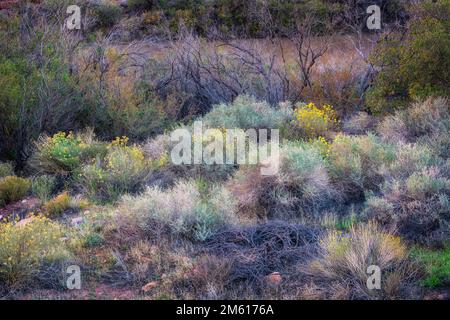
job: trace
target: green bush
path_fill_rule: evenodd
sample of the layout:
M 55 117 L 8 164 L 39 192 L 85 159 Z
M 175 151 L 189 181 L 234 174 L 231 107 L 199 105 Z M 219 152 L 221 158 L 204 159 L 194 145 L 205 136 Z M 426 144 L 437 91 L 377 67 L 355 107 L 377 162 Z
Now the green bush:
M 13 176 L 14 174 L 14 169 L 11 163 L 4 163 L 0 162 L 0 178 L 2 178 L 8 176 Z
M 109 148 L 107 155 L 103 159 L 99 158 L 94 164 L 90 164 L 84 165 L 81 169 L 77 179 L 79 185 L 91 199 L 102 202 L 115 202 L 123 193 L 133 193 L 139 191 L 147 179 L 151 170 L 151 165 L 145 158 L 143 152 L 139 148 L 134 146 L 118 145 L 113 143 Z
M 0 179 L 0 205 L 4 205 L 20 200 L 26 196 L 31 186 L 31 182 L 27 179 L 22 178 L 13 176 L 8 176 Z
M 441 286 L 450 281 L 450 245 L 447 245 L 444 249 L 440 250 L 433 251 L 428 249 L 420 248 L 415 248 L 412 252 L 412 256 L 417 259 L 420 263 L 424 265 L 427 275 L 423 282 L 424 285 L 432 288 Z
M 53 174 L 65 174 L 72 173 L 77 170 L 85 163 L 97 157 L 103 157 L 107 151 L 106 144 L 95 141 L 92 131 L 85 131 L 87 132 L 77 134 L 60 132 L 51 137 L 45 136 L 41 136 L 35 144 L 35 152 L 29 164 L 38 171 Z
M 391 37 L 385 37 L 372 55 L 372 62 L 381 69 L 375 79 L 374 84 L 367 95 L 367 103 L 372 112 L 385 113 L 405 106 L 414 99 L 424 99 L 431 95 L 444 96 L 450 96 L 449 86 L 450 76 L 445 70 L 450 70 L 450 40 L 448 36 L 449 22 L 449 13 L 448 8 L 450 4 L 449 0 L 440 0 L 438 1 L 424 1 L 418 6 L 412 6 L 416 9 L 412 14 L 413 18 L 408 24 L 406 35 L 398 33 Z
M 330 146 L 329 153 L 329 171 L 334 183 L 350 198 L 356 200 L 360 200 L 364 198 L 364 192 L 367 190 L 378 190 L 383 181 L 382 176 L 380 171 L 382 167 L 391 164 L 395 159 L 395 150 L 391 145 L 384 143 L 376 136 L 372 134 L 362 136 L 352 136 L 338 135 Z
M 52 218 L 60 216 L 64 211 L 68 209 L 70 205 L 71 199 L 70 195 L 66 192 L 63 192 L 54 198 L 46 202 L 43 206 L 43 211 L 46 216 Z

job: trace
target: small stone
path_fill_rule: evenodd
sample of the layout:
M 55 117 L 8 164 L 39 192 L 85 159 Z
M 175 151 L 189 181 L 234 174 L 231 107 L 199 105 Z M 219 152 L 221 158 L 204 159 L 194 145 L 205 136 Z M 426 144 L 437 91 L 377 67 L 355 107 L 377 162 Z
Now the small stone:
M 281 282 L 282 278 L 280 273 L 278 272 L 274 272 L 266 276 L 266 280 L 269 285 L 274 286 L 278 286 Z

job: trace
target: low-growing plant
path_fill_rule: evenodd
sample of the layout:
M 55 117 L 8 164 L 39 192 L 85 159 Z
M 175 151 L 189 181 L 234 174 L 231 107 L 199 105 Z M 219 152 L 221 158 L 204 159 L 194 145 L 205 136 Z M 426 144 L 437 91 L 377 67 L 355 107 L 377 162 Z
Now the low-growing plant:
M 22 199 L 28 194 L 31 184 L 30 180 L 24 178 L 13 176 L 8 176 L 0 179 L 0 206 L 8 204 Z
M 99 159 L 93 164 L 84 165 L 81 170 L 77 179 L 80 186 L 91 199 L 103 202 L 113 202 L 117 200 L 121 194 L 138 192 L 148 177 L 151 170 L 150 164 L 145 158 L 144 154 L 141 149 L 136 146 L 127 146 L 128 138 L 121 138 L 112 142 L 109 147 L 108 152 L 104 159 Z
M 412 256 L 420 262 L 425 267 L 426 275 L 425 279 L 421 282 L 426 286 L 432 288 L 438 287 L 450 283 L 450 245 L 448 245 L 441 250 L 433 250 L 417 247 L 412 250 Z
M 68 133 L 60 132 L 51 136 L 41 136 L 35 144 L 35 151 L 30 161 L 30 166 L 39 172 L 50 174 L 62 174 L 64 175 L 71 174 L 76 171 L 84 164 L 96 158 L 103 158 L 107 152 L 107 144 L 96 141 L 93 131 L 89 129 L 85 131 L 75 134 L 71 132 Z
M 365 190 L 378 190 L 383 181 L 383 177 L 381 173 L 382 168 L 393 162 L 395 158 L 395 149 L 388 144 L 382 142 L 379 138 L 371 134 L 363 136 L 354 136 L 338 135 L 334 140 L 329 149 L 329 171 L 334 183 L 346 194 L 349 200 L 363 200 Z
M 70 253 L 67 241 L 61 240 L 66 234 L 65 229 L 59 224 L 41 216 L 36 216 L 18 223 L 14 221 L 0 224 L 0 279 L 1 287 L 7 290 L 19 290 L 35 276 L 39 273 L 44 263 L 48 263 L 53 262 L 70 257 Z
M 260 166 L 242 166 L 229 183 L 228 186 L 238 201 L 238 210 L 243 216 L 252 217 L 278 219 L 304 218 L 309 219 L 316 218 L 322 210 L 331 205 L 339 195 L 333 187 L 330 182 L 326 166 L 327 143 L 320 140 L 309 142 L 291 142 L 283 145 L 280 151 L 280 168 L 278 174 L 274 176 L 261 176 Z
M 70 195 L 66 192 L 63 192 L 54 198 L 46 202 L 43 206 L 43 211 L 47 217 L 56 217 L 60 216 L 63 212 L 69 208 L 71 199 Z

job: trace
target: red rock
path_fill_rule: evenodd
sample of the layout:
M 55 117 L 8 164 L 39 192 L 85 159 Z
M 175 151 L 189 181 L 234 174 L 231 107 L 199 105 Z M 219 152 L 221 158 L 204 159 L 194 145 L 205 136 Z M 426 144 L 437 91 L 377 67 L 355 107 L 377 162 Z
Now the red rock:
M 266 280 L 269 285 L 273 286 L 277 286 L 281 283 L 282 277 L 280 273 L 278 272 L 274 272 L 267 276 L 266 275 Z

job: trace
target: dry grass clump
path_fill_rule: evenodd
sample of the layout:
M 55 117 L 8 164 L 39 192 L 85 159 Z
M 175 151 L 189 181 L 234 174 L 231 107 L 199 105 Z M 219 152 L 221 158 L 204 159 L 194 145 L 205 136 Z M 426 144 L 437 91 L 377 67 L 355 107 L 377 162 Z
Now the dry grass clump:
M 305 286 L 302 296 L 308 299 L 394 299 L 412 297 L 413 293 L 414 282 L 418 276 L 417 269 L 408 259 L 407 249 L 400 239 L 392 234 L 383 231 L 374 223 L 363 224 L 352 228 L 348 235 L 333 231 L 322 238 L 317 257 L 311 261 L 306 269 L 301 271 L 311 276 L 311 284 Z M 375 265 L 381 268 L 381 290 L 369 290 L 367 286 L 367 280 L 369 276 L 367 269 L 370 265 Z
M 0 179 L 0 207 L 16 201 L 20 200 L 26 196 L 31 186 L 31 180 L 23 178 L 14 176 L 7 176 Z

